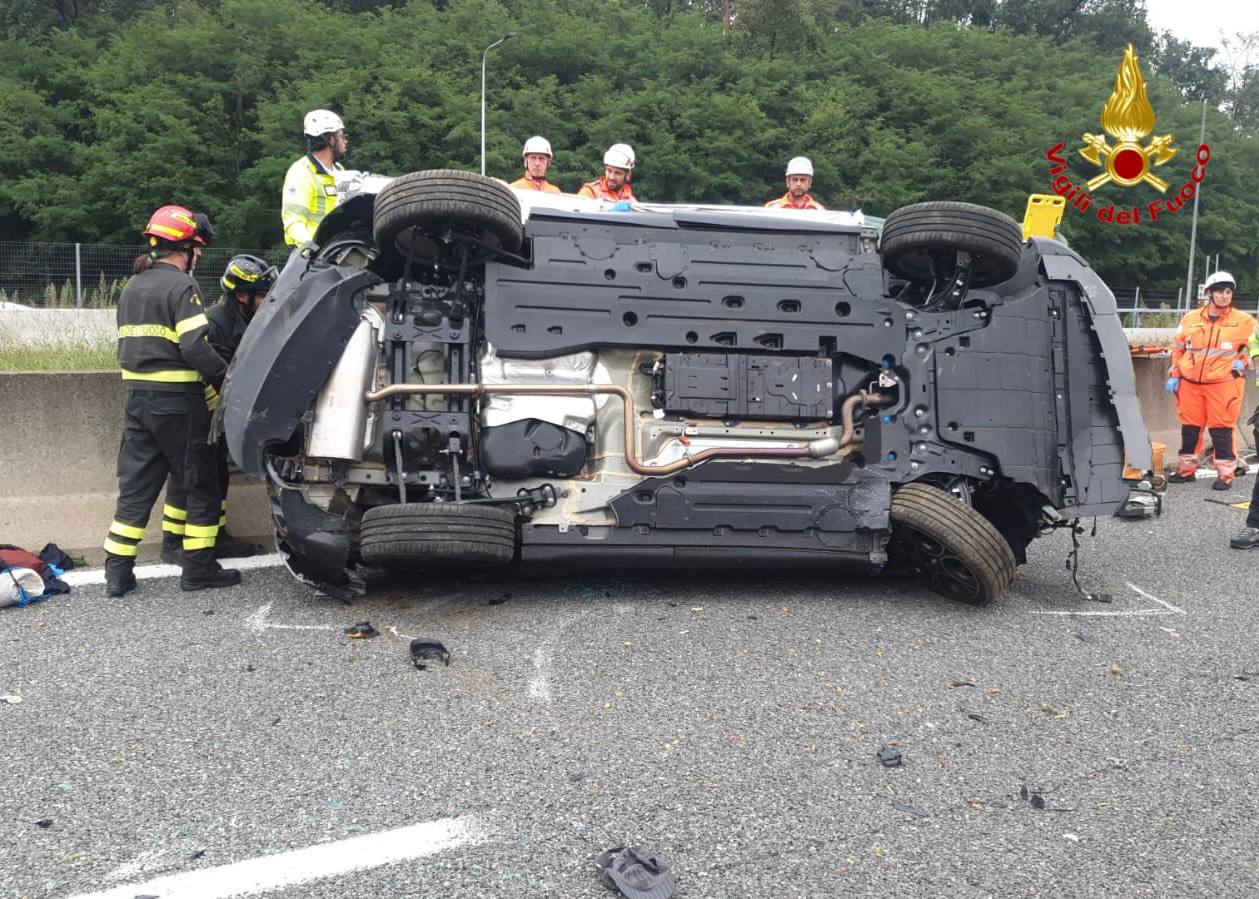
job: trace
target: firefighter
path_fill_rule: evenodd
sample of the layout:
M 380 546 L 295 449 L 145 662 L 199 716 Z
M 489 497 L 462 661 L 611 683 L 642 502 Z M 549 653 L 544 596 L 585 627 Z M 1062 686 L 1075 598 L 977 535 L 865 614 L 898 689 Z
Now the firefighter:
M 1256 476 L 1252 492 L 1245 527 L 1229 541 L 1231 547 L 1241 549 L 1259 548 L 1259 476 Z M 1259 369 L 1259 328 L 1251 336 L 1248 342 L 1248 353 L 1250 357 L 1252 369 Z M 1250 421 L 1257 447 L 1259 447 L 1259 409 L 1257 409 Z M 1255 386 L 1259 389 L 1259 377 L 1256 377 Z
M 219 499 L 214 449 L 207 441 L 210 418 L 204 395 L 205 386 L 220 387 L 227 367 L 206 339 L 208 327 L 197 284 L 191 275 L 201 251 L 214 235 L 208 218 L 172 204 L 155 211 L 143 233 L 151 250 L 135 260 L 134 273 L 119 299 L 117 356 L 127 390 L 124 429 L 118 459 L 119 494 L 114 518 L 105 541 L 107 595 L 119 597 L 136 587 L 133 566 L 153 505 L 170 473 L 175 489 L 168 492 L 163 513 L 165 535 L 182 534 L 181 587 L 185 591 L 239 584 L 240 572 L 222 569 L 215 559 L 214 545 L 218 529 Z
M 1185 315 L 1173 336 L 1171 366 L 1165 388 L 1168 393 L 1175 396 L 1182 432 L 1177 471 L 1168 480 L 1180 482 L 1193 480 L 1197 469 L 1198 447 L 1206 427 L 1212 440 L 1217 478 L 1212 487 L 1217 490 L 1230 490 L 1236 472 L 1237 462 L 1233 442 L 1234 430 L 1241 412 L 1249 355 L 1246 347 L 1256 330 L 1255 318 L 1232 307 L 1235 280 L 1229 272 L 1219 271 L 1207 276 L 1205 287 L 1208 299 L 1204 306 Z
M 206 313 L 209 324 L 207 339 L 227 366 L 231 363 L 249 324 L 267 294 L 274 285 L 278 275 L 276 268 L 257 256 L 243 254 L 233 257 L 228 263 L 220 281 L 224 292 L 219 302 L 209 308 Z M 217 558 L 237 558 L 262 554 L 263 546 L 236 538 L 226 530 L 227 495 L 229 486 L 228 455 L 225 441 L 220 438 L 217 442 L 217 467 L 220 492 L 220 509 L 219 528 L 215 546 Z M 212 412 L 218 399 L 216 392 L 206 395 Z
M 608 148 L 603 158 L 605 169 L 604 175 L 595 181 L 584 183 L 578 191 L 579 196 L 615 202 L 636 200 L 629 183 L 635 163 L 635 155 L 632 147 L 627 144 L 617 143 Z
M 551 146 L 548 140 L 541 136 L 533 136 L 526 141 L 523 147 L 522 156 L 525 171 L 523 176 L 510 184 L 511 187 L 522 189 L 553 193 L 562 193 L 561 189 L 547 180 L 547 176 L 553 157 Z
M 344 170 L 342 163 L 347 153 L 348 141 L 341 118 L 329 109 L 315 109 L 305 116 L 303 126 L 308 152 L 290 165 L 284 180 L 281 211 L 285 242 L 291 246 L 300 246 L 312 240 L 319 223 L 336 205 L 338 200 L 335 173 Z
M 805 210 L 824 210 L 823 206 L 811 197 L 810 192 L 814 173 L 811 160 L 803 156 L 798 156 L 791 159 L 787 165 L 785 177 L 787 192 L 781 197 L 770 200 L 764 205 L 768 208 L 775 208 Z

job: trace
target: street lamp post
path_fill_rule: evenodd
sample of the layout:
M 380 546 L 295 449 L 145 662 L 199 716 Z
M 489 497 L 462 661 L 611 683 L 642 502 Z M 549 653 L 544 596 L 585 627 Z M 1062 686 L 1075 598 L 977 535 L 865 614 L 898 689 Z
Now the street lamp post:
M 509 32 L 503 37 L 487 46 L 483 52 L 482 61 L 481 86 L 481 174 L 486 175 L 486 68 L 488 54 L 491 50 L 517 34 L 516 32 Z

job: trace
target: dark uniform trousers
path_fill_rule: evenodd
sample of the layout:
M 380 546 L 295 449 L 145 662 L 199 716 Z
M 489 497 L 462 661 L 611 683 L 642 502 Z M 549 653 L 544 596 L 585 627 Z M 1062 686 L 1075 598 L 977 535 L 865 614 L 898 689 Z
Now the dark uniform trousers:
M 109 553 L 131 559 L 135 558 L 153 507 L 164 483 L 169 481 L 162 528 L 166 534 L 181 534 L 186 563 L 191 568 L 212 567 L 221 511 L 221 498 L 215 445 L 207 443 L 211 415 L 200 392 L 176 392 L 138 388 L 127 391 L 124 429 L 117 467 L 120 489 L 114 520 L 104 547 Z

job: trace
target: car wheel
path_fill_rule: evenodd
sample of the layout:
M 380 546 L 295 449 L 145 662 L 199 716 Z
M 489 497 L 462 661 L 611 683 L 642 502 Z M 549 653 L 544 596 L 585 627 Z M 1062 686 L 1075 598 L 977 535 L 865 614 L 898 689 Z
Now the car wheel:
M 407 174 L 391 181 L 376 196 L 373 213 L 373 231 L 376 242 L 381 248 L 396 248 L 400 253 L 429 258 L 437 256 L 439 229 L 450 225 L 491 246 L 514 252 L 520 248 L 523 238 L 520 204 L 511 189 L 492 179 L 473 173 L 454 170 L 431 170 Z
M 992 602 L 1012 583 L 1015 575 L 1016 560 L 1008 543 L 986 518 L 950 493 L 922 483 L 911 483 L 893 493 L 890 512 L 892 535 L 889 554 L 892 565 L 926 581 L 933 590 L 947 597 L 976 605 Z
M 926 282 L 951 277 L 957 266 L 957 253 L 965 252 L 971 255 L 971 287 L 984 287 L 999 284 L 1011 278 L 1018 270 L 1023 244 L 1021 226 L 1009 216 L 983 206 L 958 202 L 927 202 L 899 208 L 888 216 L 882 230 L 879 247 L 885 267 L 895 275 L 913 282 Z
M 516 548 L 515 512 L 489 505 L 433 502 L 378 506 L 366 511 L 362 518 L 360 536 L 360 554 L 365 564 L 393 568 L 403 565 L 430 565 L 436 567 L 467 566 L 498 566 L 512 561 Z

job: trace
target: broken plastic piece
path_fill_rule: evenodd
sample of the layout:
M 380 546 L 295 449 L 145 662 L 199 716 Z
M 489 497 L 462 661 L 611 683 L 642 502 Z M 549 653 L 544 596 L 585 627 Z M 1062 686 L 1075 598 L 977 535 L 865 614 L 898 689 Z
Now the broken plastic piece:
M 920 817 L 929 817 L 928 813 L 911 804 L 900 802 L 894 802 L 894 808 L 899 811 L 914 815 Z
M 415 638 L 410 643 L 410 655 L 413 663 L 417 669 L 424 671 L 427 667 L 425 660 L 438 659 L 449 667 L 451 655 L 441 642 L 433 639 Z
M 903 758 L 900 752 L 892 747 L 883 746 L 877 753 L 877 757 L 880 763 L 885 767 L 897 767 L 901 766 L 903 762 Z
M 379 636 L 379 632 L 371 625 L 369 621 L 362 621 L 356 623 L 349 628 L 345 629 L 344 633 L 347 638 L 352 640 L 373 638 Z
M 676 882 L 667 863 L 657 857 L 637 847 L 616 847 L 601 853 L 595 860 L 601 883 L 606 887 L 617 890 L 628 899 L 671 899 L 676 889 Z

